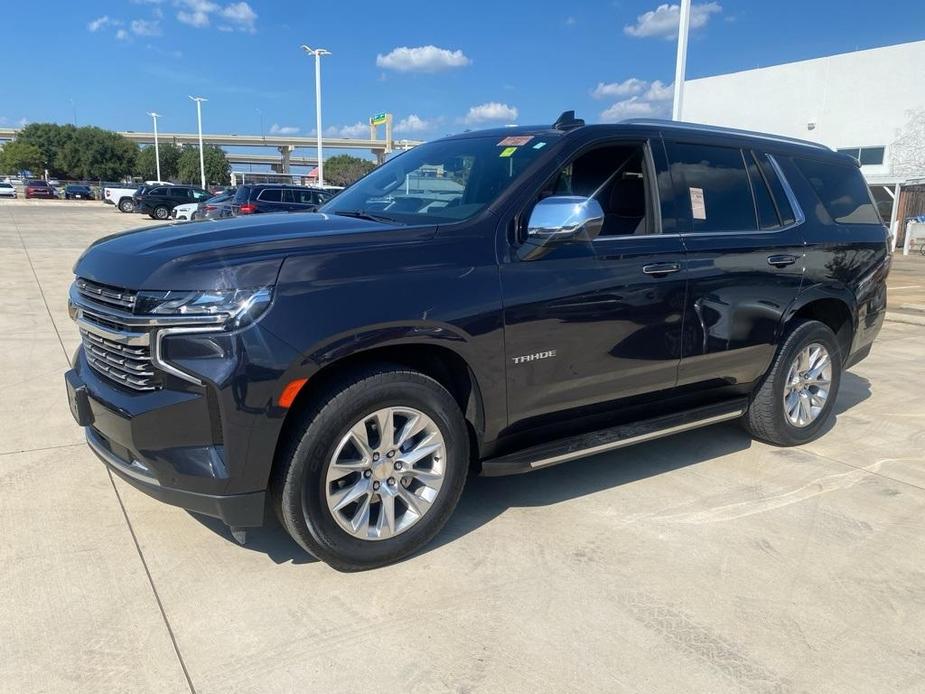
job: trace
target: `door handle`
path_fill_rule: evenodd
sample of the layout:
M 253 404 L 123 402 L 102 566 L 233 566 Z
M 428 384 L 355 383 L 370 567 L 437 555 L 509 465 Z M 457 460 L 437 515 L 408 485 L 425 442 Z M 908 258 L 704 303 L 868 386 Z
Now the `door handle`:
M 790 255 L 772 255 L 767 258 L 768 264 L 775 267 L 780 268 L 790 265 L 796 262 L 798 256 Z
M 663 262 L 657 263 L 643 265 L 642 272 L 648 275 L 658 276 L 665 275 L 677 272 L 681 270 L 681 264 L 677 262 Z

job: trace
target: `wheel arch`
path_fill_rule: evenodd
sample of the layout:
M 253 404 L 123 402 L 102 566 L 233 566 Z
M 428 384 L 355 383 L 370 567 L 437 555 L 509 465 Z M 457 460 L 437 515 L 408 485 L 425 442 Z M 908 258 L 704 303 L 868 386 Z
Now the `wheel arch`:
M 816 320 L 828 326 L 834 333 L 841 353 L 842 363 L 846 361 L 849 355 L 857 327 L 856 322 L 857 310 L 853 295 L 846 289 L 840 291 L 820 288 L 812 288 L 803 292 L 789 308 L 784 318 L 782 335 L 795 320 Z
M 427 343 L 402 343 L 376 346 L 354 352 L 324 364 L 310 376 L 286 412 L 278 435 L 273 458 L 273 469 L 277 467 L 279 457 L 291 434 L 314 405 L 337 390 L 341 382 L 352 374 L 374 366 L 393 365 L 418 371 L 432 378 L 445 387 L 460 407 L 469 433 L 472 464 L 476 464 L 485 427 L 485 416 L 482 392 L 475 373 L 464 357 L 446 346 Z

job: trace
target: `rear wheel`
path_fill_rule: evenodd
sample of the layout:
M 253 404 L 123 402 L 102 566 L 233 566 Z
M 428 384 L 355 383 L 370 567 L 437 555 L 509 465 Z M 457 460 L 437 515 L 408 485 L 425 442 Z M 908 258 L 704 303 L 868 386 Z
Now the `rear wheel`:
M 124 213 L 130 213 L 134 211 L 134 203 L 132 199 L 124 198 L 119 202 L 118 207 L 119 210 Z
M 458 405 L 441 385 L 424 374 L 395 367 L 382 367 L 349 377 L 326 396 L 307 416 L 279 462 L 274 487 L 279 515 L 285 528 L 304 549 L 337 569 L 348 571 L 367 569 L 394 562 L 420 549 L 441 529 L 457 504 L 468 472 L 468 433 Z
M 842 359 L 835 335 L 829 327 L 819 321 L 803 321 L 792 327 L 763 382 L 755 392 L 744 420 L 746 429 L 757 438 L 777 445 L 790 446 L 809 442 L 818 437 L 831 417 L 839 386 L 842 368 Z
M 157 206 L 154 210 L 153 217 L 158 220 L 166 220 L 169 216 L 170 212 L 168 208 L 164 206 Z

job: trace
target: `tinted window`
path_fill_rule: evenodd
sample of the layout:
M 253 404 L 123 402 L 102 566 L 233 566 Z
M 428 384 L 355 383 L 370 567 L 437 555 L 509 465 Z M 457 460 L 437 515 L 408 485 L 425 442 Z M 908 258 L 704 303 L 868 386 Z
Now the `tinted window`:
M 316 200 L 315 195 L 312 191 L 308 190 L 291 189 L 289 192 L 291 194 L 293 202 L 299 204 L 316 204 Z
M 763 176 L 760 171 L 752 153 L 748 152 L 746 156 L 747 169 L 752 187 L 758 219 L 759 228 L 763 230 L 771 230 L 782 226 L 772 197 Z
M 846 224 L 881 224 L 878 212 L 874 206 L 866 184 L 859 170 L 855 168 L 831 163 L 824 163 L 813 159 L 794 158 L 794 162 L 812 186 L 820 200 L 834 221 Z
M 681 209 L 686 209 L 691 218 L 693 232 L 739 231 L 757 229 L 755 210 L 748 178 L 742 154 L 739 149 L 722 147 L 667 142 L 672 177 L 679 190 Z
M 780 178 L 771 163 L 767 154 L 761 153 L 755 153 L 755 157 L 758 162 L 760 170 L 769 186 L 783 225 L 788 226 L 795 223 L 795 215 L 786 194 Z
M 163 187 L 159 187 L 150 190 L 149 195 L 168 195 L 168 189 Z
M 257 199 L 266 202 L 280 202 L 282 199 L 282 191 L 279 189 L 264 189 L 259 194 Z

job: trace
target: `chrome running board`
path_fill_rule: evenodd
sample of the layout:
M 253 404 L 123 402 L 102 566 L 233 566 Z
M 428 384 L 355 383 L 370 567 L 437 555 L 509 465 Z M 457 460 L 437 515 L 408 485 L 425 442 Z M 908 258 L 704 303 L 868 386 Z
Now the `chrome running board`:
M 498 476 L 522 473 L 672 435 L 741 417 L 747 409 L 747 398 L 739 398 L 734 400 L 689 410 L 682 412 L 623 425 L 553 441 L 482 462 L 482 476 Z

